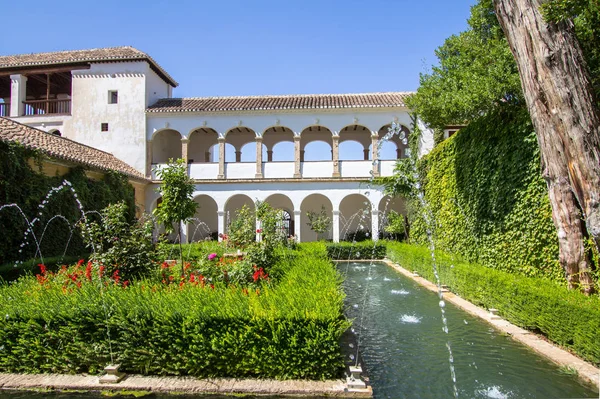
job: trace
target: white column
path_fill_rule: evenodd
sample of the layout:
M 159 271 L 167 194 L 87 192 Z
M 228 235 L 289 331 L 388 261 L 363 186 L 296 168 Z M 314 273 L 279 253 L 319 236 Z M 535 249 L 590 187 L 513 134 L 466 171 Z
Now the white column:
M 188 243 L 188 227 L 187 223 L 183 222 L 181 222 L 181 235 L 180 240 L 181 238 L 181 243 L 184 244 Z
M 222 238 L 220 236 L 223 234 L 225 234 L 225 211 L 219 211 L 217 212 L 218 216 L 218 227 L 219 241 L 222 241 Z
M 297 242 L 300 242 L 301 236 L 301 211 L 299 210 L 294 210 L 294 234 Z
M 333 210 L 332 224 L 333 226 L 333 242 L 339 242 L 340 240 L 339 218 L 340 212 L 339 210 Z
M 379 211 L 377 210 L 373 210 L 372 213 L 372 219 L 371 217 L 372 225 L 371 231 L 372 233 L 372 237 L 373 241 L 378 241 L 379 237 Z
M 340 177 L 339 158 L 339 136 L 335 134 L 332 138 L 332 154 L 333 168 L 333 172 L 332 177 Z
M 373 175 L 374 177 L 378 177 L 380 173 L 379 171 L 379 167 L 380 163 L 378 157 L 379 157 L 378 150 L 379 137 L 377 133 L 375 132 L 371 132 L 373 133 L 371 137 L 372 143 L 372 165 Z
M 27 78 L 26 76 L 17 74 L 18 75 L 10 75 L 11 83 L 11 94 L 10 117 L 16 117 L 24 115 L 24 105 L 23 103 L 26 99 L 26 86 Z
M 294 138 L 294 159 L 295 165 L 294 178 L 300 178 L 302 177 L 301 172 L 301 141 L 300 143 L 301 138 L 299 135 L 295 135 Z

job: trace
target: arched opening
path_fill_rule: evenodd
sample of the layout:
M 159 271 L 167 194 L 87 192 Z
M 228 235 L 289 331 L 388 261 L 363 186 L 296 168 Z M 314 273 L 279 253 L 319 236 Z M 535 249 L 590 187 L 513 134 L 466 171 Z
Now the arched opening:
M 275 209 L 280 209 L 283 213 L 283 223 L 282 227 L 286 230 L 288 237 L 294 235 L 295 228 L 293 215 L 294 207 L 292 202 L 290 198 L 282 194 L 273 194 L 264 200 Z
M 332 133 L 328 128 L 321 126 L 311 126 L 302 130 L 301 137 L 300 148 L 301 152 L 300 157 L 301 161 L 332 161 Z
M 356 141 L 352 140 L 347 140 L 340 143 L 339 148 L 339 160 L 364 160 L 365 153 L 364 148 L 362 144 Z
M 368 149 L 371 142 L 371 131 L 363 125 L 349 125 L 340 130 L 339 135 L 339 141 L 340 145 L 339 152 L 339 160 L 368 160 L 369 158 Z M 349 141 L 355 144 L 348 144 Z
M 362 241 L 366 239 L 372 239 L 371 234 L 372 227 L 371 220 L 372 208 L 371 203 L 367 197 L 361 194 L 351 194 L 343 198 L 340 204 L 340 212 L 339 223 L 340 239 L 347 241 Z
M 277 127 L 272 127 L 266 130 L 263 135 L 263 143 L 266 147 L 266 156 L 263 154 L 263 162 L 284 161 L 294 161 L 294 135 L 292 130 L 286 127 L 282 127 L 276 126 Z
M 218 134 L 214 129 L 208 128 L 200 128 L 193 131 L 189 136 L 188 151 L 188 163 L 203 163 L 218 162 Z M 216 148 L 216 161 L 214 155 L 214 148 Z
M 178 159 L 182 157 L 182 149 L 181 136 L 179 132 L 175 130 L 168 129 L 156 133 L 152 140 L 152 164 L 162 164 L 167 163 L 169 159 Z
M 62 134 L 60 130 L 57 129 L 53 129 L 48 132 L 48 133 L 52 134 L 56 136 L 62 136 Z
M 378 206 L 379 214 L 380 234 L 385 238 L 389 238 L 396 239 L 405 236 L 409 231 L 409 226 L 406 226 L 405 232 L 392 232 L 386 231 L 386 227 L 390 224 L 392 218 L 390 216 L 393 212 L 404 217 L 405 223 L 407 214 L 406 201 L 403 197 L 392 197 L 386 194 L 380 201 Z
M 241 162 L 256 162 L 256 142 L 253 141 L 242 146 L 241 150 Z M 266 159 L 267 155 L 267 148 L 263 143 L 262 148 L 262 153 L 263 163 Z
M 230 151 L 230 147 L 226 146 L 225 152 L 226 154 L 226 162 L 242 162 L 242 148 L 250 143 L 254 144 L 255 142 L 256 135 L 253 130 L 246 127 L 237 127 L 228 131 L 225 136 L 226 142 L 234 147 L 234 161 L 228 161 L 229 157 L 227 156 L 229 151 Z M 247 155 L 253 152 L 251 147 L 247 147 L 246 151 Z M 254 153 L 254 163 L 256 158 Z M 250 156 L 248 155 L 244 158 L 246 159 Z M 243 161 L 246 162 L 252 162 L 250 161 Z M 254 151 L 255 153 L 255 146 Z
M 302 161 L 332 161 L 332 148 L 330 143 L 323 141 L 319 140 L 315 140 L 306 144 L 304 148 L 305 149 L 300 152 L 304 155 L 301 158 Z
M 194 198 L 194 201 L 199 205 L 196 209 L 196 214 L 188 226 L 188 242 L 195 242 L 210 239 L 216 240 L 218 232 L 218 207 L 216 201 L 211 197 L 207 195 L 199 195 Z
M 383 141 L 379 148 L 378 160 L 394 160 L 398 159 L 397 157 L 398 151 L 398 147 L 396 143 L 391 141 Z M 372 160 L 372 144 L 369 147 L 369 160 Z
M 382 148 L 387 142 L 395 144 L 396 150 L 395 157 L 386 159 L 399 159 L 404 158 L 408 156 L 407 152 L 408 144 L 408 138 L 410 131 L 406 126 L 402 125 L 400 127 L 400 131 L 405 134 L 403 140 L 397 133 L 387 139 L 384 139 L 389 132 L 392 124 L 388 124 L 379 129 L 378 133 L 379 141 L 383 141 Z M 385 160 L 384 158 L 380 158 L 381 160 Z
M 248 196 L 244 194 L 236 194 L 228 199 L 225 205 L 226 231 L 229 232 L 229 226 L 236 217 L 237 212 L 245 205 L 247 206 L 254 212 L 255 208 L 255 204 L 253 200 Z
M 330 240 L 332 237 L 332 226 L 328 230 L 317 237 L 317 233 L 310 228 L 309 223 L 308 212 L 320 213 L 325 208 L 325 214 L 332 222 L 333 218 L 333 209 L 331 201 L 325 196 L 321 194 L 312 194 L 303 199 L 301 206 L 301 241 L 305 242 L 314 241 L 318 239 L 323 239 Z

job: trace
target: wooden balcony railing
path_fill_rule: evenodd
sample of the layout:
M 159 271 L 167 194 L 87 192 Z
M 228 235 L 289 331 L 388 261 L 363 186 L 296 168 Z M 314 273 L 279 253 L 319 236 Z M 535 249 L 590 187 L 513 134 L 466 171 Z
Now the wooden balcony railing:
M 0 117 L 6 117 L 10 116 L 10 103 L 0 103 Z
M 71 99 L 52 99 L 50 100 L 38 100 L 24 101 L 24 116 L 37 115 L 62 114 L 70 114 L 71 110 Z

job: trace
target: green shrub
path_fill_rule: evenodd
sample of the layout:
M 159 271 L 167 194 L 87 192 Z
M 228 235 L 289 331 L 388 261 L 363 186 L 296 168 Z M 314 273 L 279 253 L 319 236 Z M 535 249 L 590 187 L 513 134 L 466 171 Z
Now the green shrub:
M 371 241 L 363 241 L 354 243 L 350 242 L 330 243 L 325 244 L 326 246 L 327 255 L 330 259 L 337 260 L 354 260 L 377 259 L 382 259 L 385 257 L 387 249 L 385 244 L 379 241 L 375 242 Z
M 548 279 L 529 277 L 505 272 L 466 262 L 457 257 L 438 251 L 436 257 L 441 282 L 449 286 L 452 291 L 467 300 L 487 308 L 497 308 L 502 317 L 519 326 L 542 334 L 558 344 L 571 350 L 584 359 L 596 364 L 600 364 L 600 300 L 597 296 L 587 297 L 578 291 L 571 291 Z M 435 282 L 429 248 L 397 243 L 388 243 L 388 257 L 406 269 L 417 272 L 430 281 Z
M 69 278 L 58 277 L 42 283 L 31 277 L 19 279 L 16 283 L 0 286 L 0 314 L 4 315 L 0 328 L 0 371 L 28 373 L 53 372 L 65 373 L 98 372 L 110 362 L 121 363 L 123 371 L 148 375 L 187 375 L 199 377 L 253 377 L 287 379 L 323 379 L 341 377 L 344 365 L 339 345 L 342 334 L 350 325 L 342 316 L 343 300 L 339 275 L 324 256 L 312 256 L 311 251 L 299 251 L 278 285 L 264 284 L 256 291 L 224 286 L 217 283 L 215 287 L 189 282 L 165 285 L 148 280 L 134 282 L 126 287 L 111 280 L 101 283 L 98 276 L 99 270 L 94 269 L 91 279 L 76 276 L 82 287 Z M 107 328 L 111 335 L 112 360 L 107 337 Z M 61 273 L 75 274 L 75 268 Z
M 109 206 L 102 210 L 99 222 L 94 221 L 80 222 L 83 239 L 91 253 L 90 260 L 99 262 L 107 268 L 107 272 L 111 274 L 118 269 L 123 278 L 128 279 L 144 274 L 149 273 L 152 266 L 158 259 L 158 254 L 153 243 L 153 224 L 151 220 L 141 220 L 129 219 L 127 215 L 127 208 L 124 202 L 109 205 Z

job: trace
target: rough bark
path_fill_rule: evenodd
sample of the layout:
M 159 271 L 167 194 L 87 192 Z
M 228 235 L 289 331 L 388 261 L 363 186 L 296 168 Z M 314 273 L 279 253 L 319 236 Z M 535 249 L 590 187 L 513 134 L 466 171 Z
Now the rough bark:
M 565 270 L 572 288 L 580 282 L 587 293 L 593 290 L 592 280 L 589 271 L 590 262 L 584 249 L 584 240 L 588 233 L 593 239 L 597 248 L 600 246 L 600 115 L 594 97 L 588 69 L 580 46 L 576 38 L 572 21 L 566 21 L 557 23 L 544 21 L 539 8 L 545 0 L 494 0 L 496 13 L 517 62 L 522 85 L 528 108 L 538 137 L 553 214 L 553 219 L 558 232 L 560 261 Z

